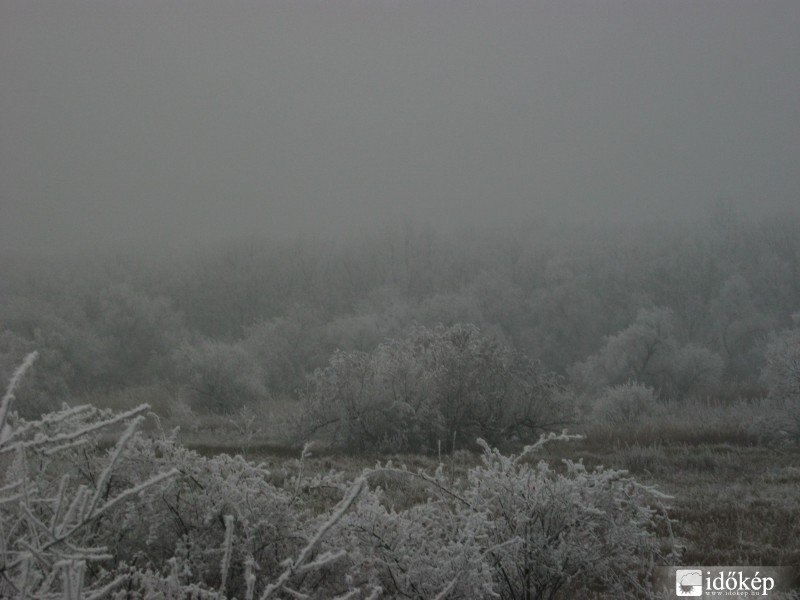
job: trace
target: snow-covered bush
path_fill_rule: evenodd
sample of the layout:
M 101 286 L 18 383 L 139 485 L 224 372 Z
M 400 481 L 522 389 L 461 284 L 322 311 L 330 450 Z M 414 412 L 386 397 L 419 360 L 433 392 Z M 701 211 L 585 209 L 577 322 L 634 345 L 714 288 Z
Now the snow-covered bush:
M 257 565 L 262 578 L 279 575 L 280 561 L 299 550 L 302 545 L 302 522 L 297 518 L 290 494 L 270 483 L 270 472 L 237 456 L 221 455 L 208 459 L 182 447 L 171 438 L 156 440 L 137 435 L 122 459 L 118 481 L 123 485 L 149 477 L 151 472 L 171 467 L 177 468 L 178 474 L 156 494 L 144 494 L 118 511 L 112 529 L 101 533 L 116 536 L 116 561 L 152 569 L 174 560 L 179 581 L 186 583 L 202 581 L 214 589 L 220 585 L 220 551 L 228 534 L 232 536 L 228 589 L 236 597 L 244 597 L 245 573 L 249 565 Z
M 366 582 L 372 587 L 382 589 L 386 597 L 435 598 L 497 598 L 491 566 L 487 560 L 484 545 L 486 538 L 486 522 L 483 516 L 464 503 L 456 502 L 447 494 L 433 498 L 404 510 L 391 508 L 392 499 L 378 489 L 364 494 L 353 511 L 342 519 L 335 538 L 349 549 L 348 575 L 354 580 Z M 410 473 L 398 472 L 397 476 L 408 478 L 415 477 Z
M 770 395 L 775 398 L 800 401 L 800 313 L 796 316 L 797 326 L 773 335 L 767 346 L 765 353 L 765 362 L 762 376 L 768 386 Z
M 137 431 L 147 405 L 117 415 L 88 406 L 63 409 L 34 421 L 24 421 L 10 411 L 15 388 L 37 356 L 33 352 L 15 373 L 0 405 L 0 463 L 3 470 L 0 491 L 0 597 L 79 598 L 226 598 L 230 594 L 244 599 L 278 597 L 306 586 L 307 597 L 325 598 L 354 589 L 339 572 L 326 586 L 314 586 L 313 575 L 344 555 L 317 551 L 323 536 L 337 522 L 365 487 L 362 479 L 349 486 L 338 477 L 295 479 L 281 487 L 270 482 L 272 476 L 265 468 L 225 454 L 209 460 L 179 446 L 171 436 L 152 441 Z M 326 502 L 321 507 L 308 502 L 320 502 L 310 488 L 325 489 Z M 115 444 L 106 449 L 120 427 L 125 427 Z
M 659 408 L 653 388 L 633 381 L 606 388 L 601 397 L 596 400 L 593 406 L 594 417 L 600 421 L 615 425 L 626 425 L 635 423 L 645 417 L 657 414 Z
M 125 575 L 105 569 L 104 564 L 111 559 L 113 550 L 98 539 L 97 532 L 118 507 L 140 494 L 160 487 L 177 473 L 173 468 L 153 473 L 129 486 L 112 486 L 119 458 L 132 437 L 146 407 L 115 415 L 86 406 L 66 408 L 31 422 L 23 421 L 10 411 L 16 386 L 37 357 L 35 352 L 30 354 L 13 376 L 0 405 L 0 452 L 5 468 L 0 496 L 0 593 L 3 597 L 72 598 L 92 597 L 120 586 L 126 579 Z M 126 429 L 90 478 L 85 477 L 75 458 L 85 445 L 97 439 L 97 434 L 126 423 Z
M 648 596 L 647 581 L 653 566 L 673 560 L 673 540 L 660 538 L 657 529 L 671 530 L 664 506 L 667 497 L 652 488 L 638 483 L 625 472 L 600 468 L 590 471 L 583 464 L 567 461 L 562 469 L 553 469 L 545 460 L 535 463 L 530 459 L 545 443 L 572 437 L 551 435 L 526 448 L 520 455 L 506 456 L 484 443 L 483 464 L 469 470 L 465 482 L 452 482 L 441 468 L 433 475 L 388 467 L 372 470 L 368 476 L 389 471 L 399 477 L 416 478 L 431 486 L 429 499 L 406 510 L 391 509 L 391 500 L 378 491 L 362 495 L 354 511 L 341 521 L 335 539 L 345 540 L 352 559 L 357 559 L 351 568 L 353 579 L 381 587 L 391 597 L 493 598 L 536 600 L 582 597 L 590 591 L 603 597 L 636 598 Z
M 765 360 L 762 377 L 768 387 L 770 399 L 775 403 L 773 412 L 779 416 L 770 427 L 775 431 L 779 431 L 800 441 L 800 313 L 794 316 L 797 326 L 773 335 L 767 346 L 765 353 Z
M 666 497 L 652 488 L 638 483 L 625 472 L 599 467 L 591 472 L 581 463 L 565 461 L 565 472 L 558 472 L 543 460 L 535 464 L 525 458 L 539 447 L 540 442 L 517 456 L 505 456 L 486 445 L 482 465 L 469 471 L 469 484 L 463 496 L 477 514 L 487 515 L 487 554 L 500 598 L 532 600 L 581 597 L 588 590 L 602 592 L 603 597 L 628 598 L 640 597 L 652 566 L 671 557 L 661 555 L 661 544 L 656 535 L 657 522 L 666 516 L 663 507 Z
M 372 352 L 336 352 L 326 368 L 317 370 L 303 398 L 305 410 L 300 434 L 307 437 L 323 433 L 335 444 L 355 450 L 377 449 L 432 451 L 440 446 L 449 450 L 458 442 L 469 444 L 479 436 L 497 445 L 514 438 L 533 440 L 541 431 L 564 425 L 568 411 L 558 379 L 535 362 L 495 339 L 484 336 L 473 325 L 455 325 L 448 328 L 415 328 L 406 339 L 385 342 Z

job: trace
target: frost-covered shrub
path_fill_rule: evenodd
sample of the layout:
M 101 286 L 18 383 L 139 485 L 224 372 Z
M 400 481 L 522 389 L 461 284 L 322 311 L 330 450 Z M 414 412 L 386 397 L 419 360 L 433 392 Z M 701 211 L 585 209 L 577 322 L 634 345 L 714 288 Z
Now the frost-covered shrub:
M 599 468 L 589 472 L 583 464 L 565 461 L 565 473 L 554 471 L 544 460 L 532 465 L 525 456 L 537 447 L 533 446 L 518 456 L 505 456 L 486 446 L 482 465 L 469 471 L 469 484 L 463 495 L 475 512 L 484 515 L 487 521 L 487 558 L 493 570 L 497 589 L 501 598 L 530 600 L 579 597 L 589 590 L 602 592 L 603 597 L 628 598 L 639 597 L 652 564 L 670 558 L 660 556 L 660 543 L 655 532 L 658 519 L 664 515 L 662 506 L 665 497 L 652 488 L 638 483 L 624 472 Z
M 177 473 L 173 468 L 155 472 L 129 486 L 112 486 L 118 460 L 134 433 L 145 407 L 117 415 L 88 406 L 65 408 L 35 421 L 24 421 L 10 411 L 16 387 L 24 373 L 37 357 L 32 352 L 12 378 L 0 405 L 0 456 L 4 462 L 0 497 L 0 596 L 75 599 L 111 591 L 123 584 L 127 576 L 106 568 L 114 550 L 98 538 L 97 532 L 109 522 L 114 511 L 141 493 L 156 490 Z M 127 424 L 124 432 L 89 478 L 76 459 L 85 446 L 96 442 L 99 435 L 121 424 Z
M 382 590 L 386 597 L 436 598 L 440 597 L 481 599 L 495 597 L 492 568 L 486 560 L 483 545 L 485 538 L 486 524 L 482 516 L 463 504 L 453 503 L 451 498 L 432 499 L 405 510 L 396 510 L 387 506 L 391 501 L 379 490 L 372 490 L 361 498 L 352 512 L 344 517 L 338 528 L 335 539 L 349 549 L 348 575 L 357 581 L 366 581 L 371 586 Z
M 336 352 L 327 367 L 316 371 L 303 398 L 305 408 L 301 436 L 326 434 L 333 443 L 355 450 L 376 449 L 430 451 L 440 447 L 451 449 L 456 442 L 470 444 L 479 435 L 499 445 L 513 438 L 534 439 L 539 432 L 564 423 L 568 413 L 558 379 L 524 356 L 499 341 L 483 336 L 473 325 L 456 325 L 448 328 L 415 328 L 406 339 L 387 341 L 372 352 Z
M 770 398 L 774 404 L 774 413 L 779 415 L 774 424 L 775 431 L 779 431 L 800 441 L 800 326 L 774 334 L 766 347 L 764 367 L 762 373 L 762 378 L 768 387 Z M 796 323 L 800 325 L 800 312 L 795 317 Z
M 485 444 L 482 464 L 468 471 L 466 482 L 449 481 L 441 468 L 433 475 L 388 467 L 367 472 L 368 478 L 389 470 L 398 476 L 424 481 L 430 486 L 430 499 L 404 511 L 391 508 L 391 499 L 376 491 L 362 495 L 354 510 L 341 521 L 334 538 L 344 542 L 354 563 L 349 571 L 354 580 L 381 587 L 391 597 L 500 598 L 534 600 L 586 597 L 589 592 L 607 597 L 634 598 L 646 596 L 649 571 L 655 564 L 671 561 L 672 541 L 660 539 L 657 530 L 661 523 L 669 524 L 664 509 L 665 496 L 650 487 L 641 485 L 623 471 L 598 468 L 590 472 L 580 463 L 566 462 L 564 469 L 554 470 L 544 461 L 533 463 L 530 456 L 549 441 L 570 436 L 551 436 L 528 448 L 518 456 L 506 456 Z
M 270 473 L 262 467 L 235 456 L 222 455 L 206 458 L 177 444 L 172 438 L 154 440 L 136 435 L 120 463 L 119 485 L 125 485 L 126 480 L 138 481 L 168 466 L 178 469 L 178 474 L 155 494 L 145 493 L 119 511 L 111 530 L 102 533 L 117 536 L 118 551 L 114 559 L 132 565 L 154 569 L 173 561 L 177 562 L 179 580 L 184 582 L 201 581 L 214 588 L 219 587 L 221 551 L 227 530 L 225 519 L 230 515 L 232 531 L 229 593 L 242 597 L 247 561 L 257 564 L 262 577 L 276 576 L 280 571 L 280 561 L 300 549 L 302 524 L 295 514 L 291 494 L 270 483 Z
M 365 487 L 362 479 L 349 486 L 337 476 L 284 480 L 281 487 L 271 482 L 270 472 L 239 457 L 219 456 L 208 460 L 177 445 L 173 439 L 150 440 L 136 431 L 147 405 L 117 415 L 88 406 L 69 407 L 28 422 L 9 411 L 18 382 L 36 358 L 34 352 L 16 372 L 0 405 L 0 460 L 3 471 L 0 492 L 0 596 L 76 599 L 108 597 L 129 599 L 226 598 L 283 597 L 301 592 L 310 598 L 329 598 L 339 593 L 359 590 L 345 581 L 343 571 L 335 571 L 324 586 L 314 583 L 315 575 L 343 557 L 345 552 L 319 552 L 320 543 Z M 314 488 L 324 489 L 325 502 L 320 506 Z M 117 437 L 116 432 L 123 424 L 126 428 L 109 450 L 102 450 Z
M 117 464 L 118 471 L 111 487 L 127 487 L 169 466 L 176 474 L 151 494 L 146 490 L 120 508 L 109 512 L 109 518 L 93 529 L 94 540 L 116 549 L 105 567 L 125 575 L 138 592 L 166 598 L 208 594 L 210 590 L 224 590 L 227 597 L 246 598 L 263 597 L 271 589 L 270 596 L 284 597 L 284 587 L 312 598 L 327 598 L 351 590 L 341 566 L 346 555 L 336 543 L 330 551 L 318 547 L 334 506 L 345 496 L 348 506 L 363 489 L 363 484 L 350 485 L 338 474 L 305 478 L 301 472 L 293 477 L 278 476 L 240 456 L 218 455 L 208 459 L 177 444 L 173 436 L 154 439 L 134 434 Z M 95 468 L 91 453 L 84 466 L 90 478 Z
M 786 330 L 774 335 L 768 343 L 765 353 L 765 362 L 762 376 L 769 389 L 770 396 L 777 399 L 786 399 L 794 401 L 800 401 L 800 312 L 797 316 L 798 327 Z
M 593 408 L 594 417 L 598 420 L 614 425 L 628 425 L 639 421 L 643 418 L 657 414 L 659 409 L 654 390 L 650 387 L 640 383 L 632 382 L 606 388 L 602 396 L 595 401 Z

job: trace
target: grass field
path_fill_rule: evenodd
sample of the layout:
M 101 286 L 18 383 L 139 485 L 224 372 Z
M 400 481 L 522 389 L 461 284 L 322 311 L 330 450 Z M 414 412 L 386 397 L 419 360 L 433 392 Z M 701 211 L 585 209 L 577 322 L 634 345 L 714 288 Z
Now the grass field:
M 659 489 L 673 497 L 671 515 L 676 521 L 674 531 L 684 548 L 682 563 L 688 565 L 800 565 L 800 448 L 777 450 L 764 447 L 727 444 L 697 444 L 675 443 L 668 440 L 647 445 L 621 445 L 601 447 L 591 439 L 568 446 L 550 450 L 551 458 L 583 458 L 587 465 L 599 464 L 628 470 L 643 482 L 657 485 Z
M 747 434 L 718 431 L 710 443 L 686 430 L 654 438 L 654 432 L 632 429 L 616 435 L 599 428 L 580 441 L 547 445 L 540 457 L 556 465 L 563 459 L 581 460 L 590 468 L 598 465 L 627 470 L 643 483 L 651 484 L 672 497 L 670 514 L 674 521 L 674 534 L 683 550 L 681 563 L 685 565 L 800 565 L 800 447 L 759 445 Z M 249 459 L 264 462 L 275 471 L 291 471 L 299 467 L 299 451 L 254 437 L 249 444 L 233 432 L 203 441 L 199 435 L 187 435 L 186 442 L 203 454 L 244 453 Z M 379 454 L 352 456 L 318 448 L 305 460 L 303 468 L 309 471 L 339 470 L 351 477 L 380 461 L 391 460 L 395 463 L 432 472 L 440 462 L 438 456 Z M 480 459 L 477 454 L 464 450 L 440 458 L 455 480 Z

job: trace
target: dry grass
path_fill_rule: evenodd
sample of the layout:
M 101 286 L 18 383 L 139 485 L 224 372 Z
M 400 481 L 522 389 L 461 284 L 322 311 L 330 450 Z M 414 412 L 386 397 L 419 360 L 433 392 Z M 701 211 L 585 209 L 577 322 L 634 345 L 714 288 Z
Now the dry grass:
M 759 428 L 766 407 L 756 402 L 720 405 L 699 402 L 666 405 L 660 414 L 620 428 L 598 422 L 583 427 L 584 440 L 567 444 L 549 444 L 540 456 L 556 465 L 563 459 L 582 460 L 590 467 L 600 465 L 628 470 L 640 480 L 654 485 L 674 497 L 671 513 L 676 522 L 675 533 L 685 547 L 682 564 L 729 565 L 800 565 L 800 446 L 778 446 L 768 431 Z M 292 441 L 288 428 L 299 407 L 289 400 L 227 416 L 196 415 L 177 396 L 161 389 L 136 389 L 104 402 L 120 410 L 135 402 L 150 402 L 160 416 L 162 429 L 181 426 L 180 441 L 204 454 L 239 453 L 268 465 L 276 477 L 291 477 L 299 467 L 300 450 Z M 406 465 L 412 472 L 422 468 L 431 473 L 440 462 L 437 456 L 377 454 L 354 456 L 319 447 L 303 462 L 306 472 L 340 471 L 345 479 L 354 479 L 366 467 L 391 460 L 394 465 Z M 400 507 L 426 500 L 429 490 L 386 475 L 371 482 L 384 488 L 393 505 Z M 454 481 L 463 480 L 467 469 L 478 462 L 478 456 L 465 451 L 441 457 L 446 472 Z
M 600 465 L 628 470 L 643 482 L 656 485 L 664 492 L 673 496 L 671 515 L 676 521 L 674 531 L 684 549 L 681 563 L 687 565 L 800 565 L 800 448 L 773 449 L 746 444 L 686 444 L 682 438 L 676 440 L 662 439 L 644 445 L 615 444 L 604 446 L 592 439 L 565 444 L 552 444 L 545 447 L 542 457 L 555 463 L 564 458 L 583 461 L 590 467 Z M 404 464 L 413 470 L 421 468 L 431 471 L 437 466 L 437 458 L 416 455 L 357 457 L 323 453 L 308 460 L 305 469 L 325 472 L 334 469 L 343 471 L 347 477 L 354 478 L 364 467 L 373 466 L 376 461 L 391 458 L 394 464 Z M 409 486 L 407 480 L 400 485 L 389 478 L 374 482 L 384 488 L 396 506 L 404 506 L 426 499 L 425 487 Z M 461 453 L 455 458 L 443 457 L 446 470 L 450 470 L 455 480 L 462 478 L 467 468 L 477 462 L 477 457 Z M 290 462 L 283 456 L 269 452 L 261 457 L 277 468 Z
M 800 565 L 800 447 L 772 448 L 748 444 L 686 444 L 682 435 L 676 441 L 663 436 L 646 444 L 621 444 L 618 439 L 606 446 L 591 438 L 572 444 L 547 447 L 545 457 L 550 460 L 581 459 L 589 466 L 601 465 L 628 470 L 643 482 L 657 485 L 660 490 L 673 496 L 671 514 L 676 522 L 674 530 L 685 550 L 681 562 L 686 565 Z

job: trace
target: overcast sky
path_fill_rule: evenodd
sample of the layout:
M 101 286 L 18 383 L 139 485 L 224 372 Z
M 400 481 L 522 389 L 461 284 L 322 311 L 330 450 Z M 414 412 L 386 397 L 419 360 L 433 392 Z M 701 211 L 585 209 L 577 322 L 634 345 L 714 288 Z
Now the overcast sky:
M 706 213 L 709 205 L 722 197 L 750 210 L 759 205 L 771 210 L 800 206 L 800 0 L 574 1 L 445 0 L 94 0 L 1 0 L 0 13 L 0 249 L 89 247 L 120 243 L 194 243 L 250 233 L 312 234 L 362 227 L 406 217 L 438 224 L 547 218 L 656 219 Z

